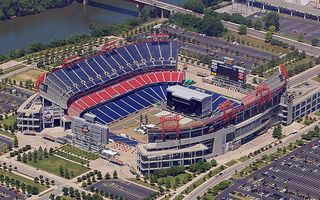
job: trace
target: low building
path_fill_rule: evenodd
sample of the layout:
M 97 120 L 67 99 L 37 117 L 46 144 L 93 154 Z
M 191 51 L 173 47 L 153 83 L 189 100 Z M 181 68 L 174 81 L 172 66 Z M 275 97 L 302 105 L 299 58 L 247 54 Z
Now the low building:
M 73 135 L 72 144 L 77 145 L 82 149 L 95 152 L 99 152 L 100 153 L 108 142 L 109 127 L 98 124 L 94 122 L 95 116 L 96 115 L 89 114 L 85 114 L 83 118 L 76 117 L 73 119 L 71 127 Z
M 281 108 L 281 113 L 278 115 L 281 117 L 281 121 L 283 125 L 289 125 L 294 121 L 320 109 L 320 83 L 312 80 L 307 81 L 287 90 L 287 93 L 282 96 L 280 104 Z

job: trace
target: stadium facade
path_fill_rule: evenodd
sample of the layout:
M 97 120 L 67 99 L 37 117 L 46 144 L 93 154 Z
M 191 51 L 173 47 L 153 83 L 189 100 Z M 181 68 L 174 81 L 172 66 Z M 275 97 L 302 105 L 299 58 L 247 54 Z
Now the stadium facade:
M 110 48 L 103 52 L 84 59 L 74 57 L 66 60 L 62 66 L 49 73 L 40 76 L 37 83 L 40 93 L 29 99 L 18 109 L 18 125 L 23 132 L 38 132 L 46 128 L 61 126 L 67 129 L 73 128 L 75 135 L 74 142 L 86 149 L 100 151 L 109 138 L 114 140 L 122 137 L 113 135 L 107 128 L 109 124 L 157 104 L 167 102 L 168 110 L 191 117 L 195 115 L 197 119 L 187 124 L 165 127 L 158 127 L 148 130 L 147 143 L 137 145 L 138 158 L 137 167 L 141 173 L 150 173 L 158 169 L 176 166 L 187 166 L 200 160 L 205 160 L 235 149 L 267 131 L 275 121 L 283 120 L 284 99 L 287 94 L 287 74 L 284 67 L 280 67 L 280 71 L 244 98 L 240 100 L 229 98 L 217 93 L 192 86 L 182 86 L 184 72 L 177 69 L 178 53 L 178 46 L 177 41 L 159 40 L 126 45 L 115 48 Z M 96 127 L 92 137 L 84 137 L 83 126 L 84 122 L 89 127 Z M 99 145 L 87 147 L 85 142 L 89 138 L 99 140 Z M 137 142 L 127 139 L 128 143 L 136 146 Z M 199 108 L 189 109 L 191 104 Z M 85 116 L 91 116 L 89 120 L 84 120 Z

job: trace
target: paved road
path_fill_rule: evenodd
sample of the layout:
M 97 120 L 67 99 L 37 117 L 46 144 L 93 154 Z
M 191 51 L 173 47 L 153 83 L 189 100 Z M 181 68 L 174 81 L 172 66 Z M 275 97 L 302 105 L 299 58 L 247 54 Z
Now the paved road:
M 288 43 L 290 45 L 294 45 L 297 49 L 306 51 L 306 53 L 317 56 L 320 55 L 320 48 L 318 47 L 314 47 L 311 45 L 304 43 L 298 42 L 294 40 L 283 37 L 282 36 L 274 35 L 273 38 L 278 40 L 284 42 Z M 260 39 L 263 40 L 265 39 L 265 32 L 252 29 L 253 28 L 248 28 L 247 30 L 247 34 L 249 35 Z M 238 28 L 240 25 L 234 23 L 223 21 L 222 21 L 225 27 L 226 27 L 231 30 L 236 31 L 238 31 Z
M 316 65 L 318 66 L 314 66 L 314 67 L 307 70 L 290 78 L 288 83 L 288 87 L 292 87 L 301 83 L 311 78 L 320 74 L 320 65 Z
M 289 145 L 290 142 L 293 142 L 300 138 L 303 134 L 313 129 L 314 129 L 315 125 L 319 125 L 319 121 L 317 121 L 317 122 L 307 127 L 306 127 L 297 133 L 293 135 L 291 135 L 284 139 L 282 140 L 286 140 L 284 142 L 277 146 L 277 148 L 273 148 L 263 152 L 257 156 L 254 157 L 244 162 L 235 165 L 225 170 L 222 175 L 213 177 L 207 181 L 205 182 L 184 198 L 184 200 L 192 200 L 197 199 L 197 196 L 202 196 L 207 190 L 215 185 L 216 185 L 223 180 L 229 179 L 235 171 L 235 170 L 240 171 L 253 162 L 257 159 L 262 157 L 264 155 L 268 155 L 272 153 L 276 152 L 278 147 L 281 148 Z

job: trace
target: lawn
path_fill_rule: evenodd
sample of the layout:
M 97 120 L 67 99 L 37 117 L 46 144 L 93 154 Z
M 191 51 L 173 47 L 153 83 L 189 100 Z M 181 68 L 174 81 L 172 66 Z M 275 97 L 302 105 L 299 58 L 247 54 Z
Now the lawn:
M 243 162 L 244 162 L 250 159 L 247 155 L 245 156 L 243 156 L 238 159 L 238 161 Z
M 15 135 L 7 131 L 0 130 L 0 135 L 2 135 L 6 136 L 10 138 L 14 138 Z
M 26 178 L 22 176 L 20 176 L 11 172 L 11 173 L 2 169 L 0 169 L 0 174 L 3 174 L 5 176 L 9 176 L 7 177 L 13 178 L 20 181 L 22 183 L 26 183 L 24 184 L 34 186 L 39 188 L 39 192 L 41 192 L 47 189 L 49 189 L 44 185 L 42 185 L 38 183 L 34 183 L 34 181 L 30 179 Z
M 17 86 L 21 80 L 24 84 L 26 80 L 32 80 L 33 83 L 35 83 L 38 78 L 39 75 L 45 72 L 42 71 L 37 69 L 32 69 L 30 70 L 29 70 L 25 72 L 18 74 L 12 77 L 9 77 L 11 78 L 9 79 L 16 80 Z
M 89 161 L 85 160 L 80 158 L 64 152 L 58 150 L 58 151 L 55 152 L 55 154 L 65 158 L 69 160 L 75 161 L 76 162 L 82 165 L 89 163 Z
M 175 186 L 177 187 L 181 187 L 179 186 L 183 185 L 188 182 L 192 179 L 192 175 L 188 173 L 184 173 L 180 174 L 174 177 L 170 176 L 162 178 L 159 178 L 159 183 L 163 182 L 161 183 L 165 184 L 168 180 L 170 182 L 171 188 Z M 179 182 L 177 183 L 176 181 L 178 178 Z
M 84 158 L 88 160 L 94 160 L 100 157 L 97 154 L 90 152 L 85 151 L 78 148 L 69 144 L 66 145 L 62 147 L 61 146 L 61 150 L 62 150 L 71 154 L 73 154 L 80 157 Z
M 233 159 L 233 160 L 230 161 L 225 164 L 226 166 L 230 167 L 238 163 L 237 161 Z
M 11 116 L 9 116 L 5 119 L 1 120 L 0 123 L 3 127 L 4 125 L 5 123 L 9 128 L 9 126 L 13 126 L 15 125 L 17 120 L 17 116 L 15 115 Z
M 281 47 L 274 45 L 272 45 L 263 41 L 247 35 L 240 35 L 237 33 L 233 31 L 229 30 L 224 36 L 224 39 L 230 38 L 231 39 L 232 37 L 235 38 L 235 42 L 239 36 L 240 40 L 240 43 L 244 44 L 244 45 L 252 47 L 258 49 L 266 51 L 277 54 L 282 54 L 290 52 L 290 50 L 289 49 L 285 49 Z
M 39 160 L 35 163 L 31 161 L 28 162 L 28 164 L 36 168 L 38 168 L 48 172 L 59 176 L 60 175 L 59 171 L 60 165 L 64 168 L 62 169 L 68 169 L 69 173 L 72 171 L 74 175 L 74 177 L 78 176 L 90 170 L 89 168 L 85 167 L 67 160 L 60 158 L 56 156 L 52 155 L 53 156 L 49 156 L 49 158 L 44 158 L 41 160 Z
M 311 79 L 318 82 L 320 82 L 320 75 L 317 76 Z

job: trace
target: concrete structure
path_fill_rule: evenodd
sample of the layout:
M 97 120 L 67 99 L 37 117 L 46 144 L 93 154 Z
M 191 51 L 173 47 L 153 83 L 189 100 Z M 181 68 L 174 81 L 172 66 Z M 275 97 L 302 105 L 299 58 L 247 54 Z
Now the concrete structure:
M 107 126 L 103 126 L 95 123 L 94 122 L 95 115 L 85 114 L 84 119 L 82 118 L 75 117 L 73 121 L 72 120 L 72 125 L 71 127 L 73 135 L 74 133 L 73 140 L 73 144 L 77 145 L 82 149 L 90 151 L 98 152 L 100 153 L 104 148 L 107 143 L 108 145 L 108 139 L 109 129 Z
M 281 117 L 281 121 L 283 125 L 289 125 L 294 121 L 320 109 L 320 83 L 312 80 L 308 80 L 308 81 L 300 84 L 292 88 L 288 89 L 287 93 L 282 96 L 280 105 L 282 110 L 279 116 Z

